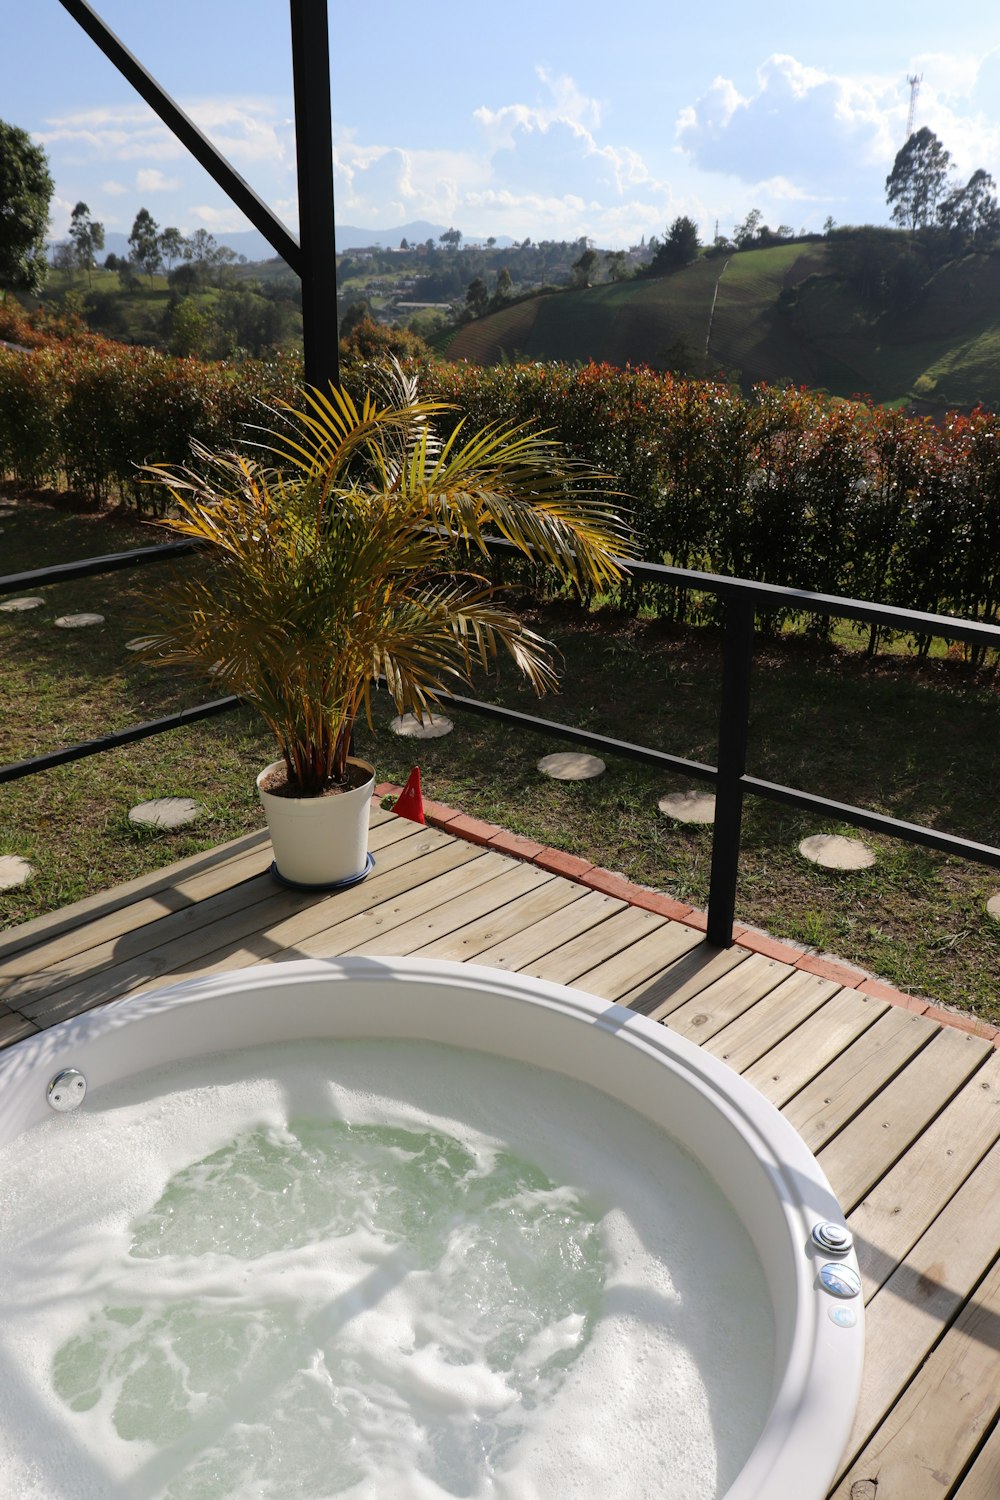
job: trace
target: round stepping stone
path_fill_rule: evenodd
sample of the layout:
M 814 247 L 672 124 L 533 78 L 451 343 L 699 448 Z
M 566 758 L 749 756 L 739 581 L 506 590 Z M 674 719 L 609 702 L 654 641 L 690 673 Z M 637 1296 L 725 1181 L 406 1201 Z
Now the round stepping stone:
M 825 868 L 841 870 L 858 870 L 870 867 L 877 861 L 874 852 L 860 840 L 843 836 L 818 834 L 802 840 L 798 847 L 801 854 L 810 861 Z
M 661 812 L 679 822 L 693 824 L 713 824 L 715 815 L 715 795 L 694 790 L 665 795 L 658 800 L 658 807 Z
M 54 622 L 57 627 L 67 629 L 86 628 L 104 623 L 105 617 L 98 613 L 83 612 L 59 617 Z
M 986 908 L 988 914 L 996 920 L 1000 921 L 1000 891 L 989 898 Z
M 164 797 L 134 806 L 129 813 L 129 821 L 140 825 L 171 829 L 185 826 L 195 821 L 201 811 L 200 805 L 191 798 L 179 797 Z
M 390 727 L 394 733 L 400 736 L 426 740 L 435 739 L 449 734 L 454 728 L 453 722 L 445 716 L 432 717 L 427 715 L 422 725 L 413 713 L 393 718 Z
M 43 605 L 44 598 L 36 596 L 29 596 L 7 600 L 0 605 L 0 611 L 7 612 L 20 612 L 32 610 Z
M 553 779 L 564 781 L 580 781 L 594 778 L 604 773 L 606 766 L 602 759 L 583 752 L 559 752 L 543 757 L 537 764 L 537 770 Z
M 0 856 L 0 890 L 11 889 L 26 883 L 34 873 L 34 868 L 27 860 L 15 855 Z

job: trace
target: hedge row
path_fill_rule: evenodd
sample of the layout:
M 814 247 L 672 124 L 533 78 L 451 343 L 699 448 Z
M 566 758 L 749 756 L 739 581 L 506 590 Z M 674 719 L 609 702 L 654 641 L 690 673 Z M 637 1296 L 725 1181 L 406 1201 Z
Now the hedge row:
M 423 366 L 423 390 L 451 402 L 472 423 L 530 419 L 553 431 L 573 453 L 614 475 L 631 508 L 642 556 L 687 567 L 989 621 L 1000 618 L 1000 419 L 981 410 L 937 423 L 860 403 L 833 401 L 802 390 L 759 387 L 748 397 L 724 385 L 607 366 L 519 365 L 487 369 L 428 360 Z M 116 497 L 138 504 L 137 465 L 147 461 L 185 462 L 192 436 L 212 447 L 229 446 L 262 420 L 261 403 L 293 398 L 301 375 L 293 360 L 230 367 L 175 359 L 83 335 L 72 339 L 46 337 L 31 354 L 0 349 L 0 473 L 28 487 L 61 479 L 99 504 Z M 680 617 L 712 613 L 713 601 L 667 592 L 655 602 Z M 373 367 L 349 367 L 345 382 L 358 391 Z
M 40 331 L 38 323 L 0 307 L 0 335 L 23 349 L 0 348 L 0 476 L 26 488 L 64 484 L 96 506 L 116 500 L 153 510 L 164 494 L 142 484 L 139 466 L 146 462 L 188 462 L 192 437 L 214 448 L 231 445 L 262 419 L 261 403 L 281 398 L 294 400 L 302 374 L 296 360 L 250 361 L 237 367 L 166 357 L 152 350 L 122 345 L 70 328 Z
M 758 388 L 748 397 L 723 384 L 686 381 L 644 369 L 526 365 L 490 368 L 436 364 L 429 373 L 433 392 L 453 400 L 472 421 L 537 417 L 577 453 L 613 473 L 630 497 L 642 555 L 647 559 L 804 589 L 995 622 L 1000 610 L 1000 419 L 980 409 L 969 415 L 952 414 L 940 425 L 861 402 L 834 401 L 799 389 Z M 679 616 L 712 609 L 710 602 L 685 595 L 666 602 Z

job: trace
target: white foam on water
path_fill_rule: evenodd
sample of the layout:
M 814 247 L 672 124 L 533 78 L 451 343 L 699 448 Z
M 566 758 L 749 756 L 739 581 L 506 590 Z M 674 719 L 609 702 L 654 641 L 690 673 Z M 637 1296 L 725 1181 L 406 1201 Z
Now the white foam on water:
M 502 1059 L 426 1043 L 348 1041 L 257 1048 L 155 1070 L 90 1093 L 81 1110 L 49 1119 L 0 1154 L 0 1390 L 0 1494 L 44 1500 L 387 1500 L 549 1500 L 717 1500 L 735 1479 L 762 1427 L 771 1385 L 774 1328 L 762 1268 L 732 1210 L 692 1158 L 631 1110 L 582 1084 Z

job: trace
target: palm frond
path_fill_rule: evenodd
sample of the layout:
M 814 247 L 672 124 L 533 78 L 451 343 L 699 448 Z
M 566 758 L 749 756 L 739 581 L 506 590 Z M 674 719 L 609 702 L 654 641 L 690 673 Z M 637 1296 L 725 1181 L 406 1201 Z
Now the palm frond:
M 552 437 L 525 424 L 493 424 L 469 434 L 461 421 L 444 441 L 434 431 L 446 403 L 420 401 L 413 381 L 398 368 L 388 376 L 385 398 L 369 392 L 358 405 L 345 390 L 306 391 L 304 410 L 287 409 L 282 426 L 267 436 L 274 463 L 194 447 L 195 467 L 150 466 L 149 472 L 169 488 L 177 510 L 165 523 L 170 531 L 202 542 L 205 556 L 161 591 L 147 656 L 209 672 L 215 684 L 248 699 L 271 729 L 294 785 L 314 791 L 343 774 L 351 731 L 358 714 L 372 715 L 372 682 L 384 676 L 398 710 L 422 712 L 505 652 L 539 694 L 558 685 L 549 645 L 495 601 L 493 585 L 468 563 L 487 552 L 490 538 L 502 537 L 577 585 L 602 587 L 619 578 L 632 546 L 607 476 L 571 460 Z

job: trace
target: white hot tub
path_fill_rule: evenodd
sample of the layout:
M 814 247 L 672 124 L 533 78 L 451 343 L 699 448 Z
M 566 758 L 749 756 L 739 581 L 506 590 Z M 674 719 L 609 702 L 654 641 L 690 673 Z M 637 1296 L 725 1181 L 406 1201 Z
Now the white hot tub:
M 720 1061 L 630 1010 L 563 987 L 469 964 L 353 958 L 251 968 L 144 994 L 64 1023 L 0 1053 L 0 1374 L 6 1414 L 0 1444 L 0 1490 L 26 1500 L 154 1500 L 360 1497 L 605 1500 L 823 1500 L 850 1432 L 863 1370 L 863 1313 L 857 1267 L 839 1208 L 813 1155 L 773 1107 Z M 493 1239 L 437 1188 L 448 1173 L 482 1209 Z M 361 1192 L 356 1222 L 343 1218 L 347 1179 Z M 288 1229 L 268 1217 L 279 1200 L 288 1204 Z M 248 1165 L 260 1159 L 261 1182 L 246 1187 Z M 193 1287 L 206 1313 L 191 1320 Z

